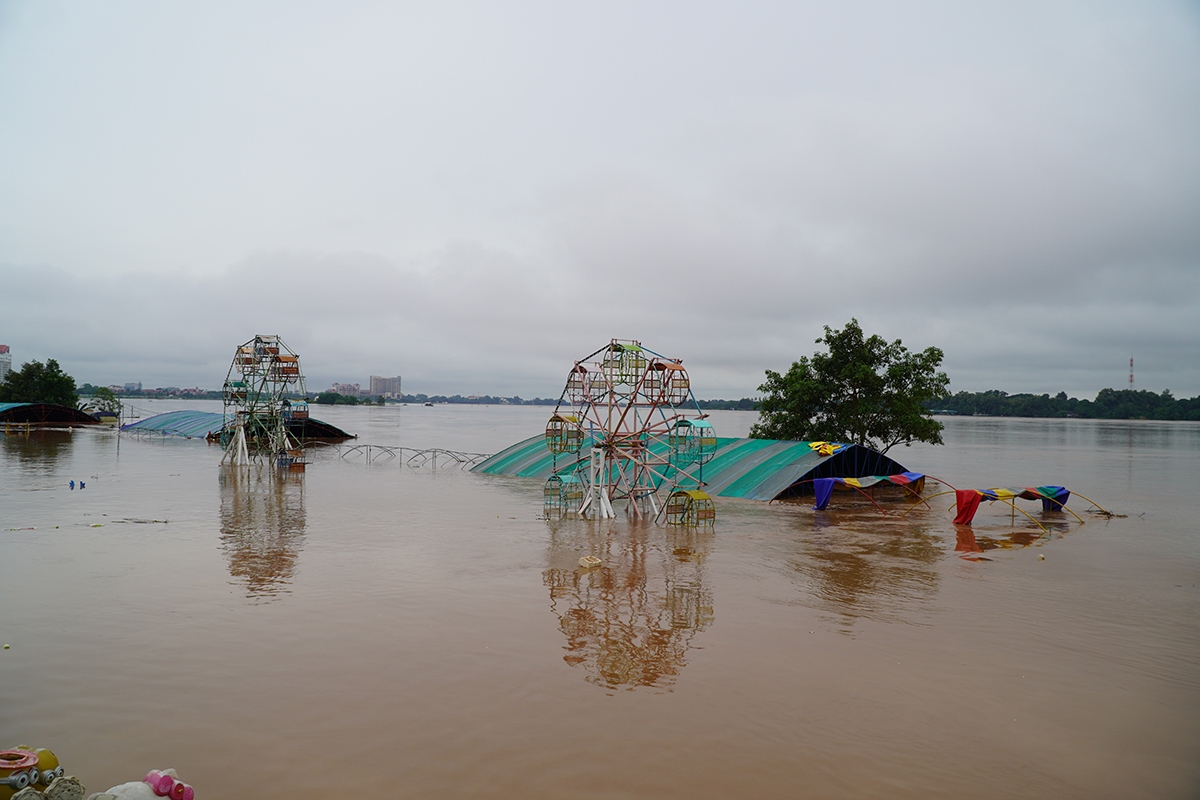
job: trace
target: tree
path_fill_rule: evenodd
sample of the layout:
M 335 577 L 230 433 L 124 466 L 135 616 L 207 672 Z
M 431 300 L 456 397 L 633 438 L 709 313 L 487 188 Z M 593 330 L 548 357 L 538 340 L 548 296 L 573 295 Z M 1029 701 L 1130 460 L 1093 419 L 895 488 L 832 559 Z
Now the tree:
M 92 396 L 95 407 L 101 411 L 119 415 L 121 410 L 121 404 L 113 391 L 107 387 L 95 387 L 92 392 Z
M 359 398 L 353 396 L 341 394 L 331 390 L 327 390 L 318 394 L 312 402 L 319 404 L 336 405 L 340 404 L 345 405 L 356 405 L 360 404 Z
M 4 382 L 0 384 L 0 402 L 27 402 L 60 404 L 74 408 L 78 405 L 78 398 L 74 379 L 62 371 L 56 360 L 48 359 L 44 366 L 41 362 L 35 361 L 24 363 L 19 371 L 10 371 Z
M 933 346 L 919 353 L 910 352 L 899 340 L 889 343 L 877 334 L 866 337 L 855 318 L 840 331 L 824 326 L 825 336 L 815 342 L 826 345 L 828 352 L 800 358 L 784 375 L 767 369 L 767 381 L 758 388 L 764 395 L 759 405 L 760 421 L 751 429 L 751 437 L 808 441 L 819 440 L 861 444 L 886 452 L 896 444 L 918 441 L 942 445 L 941 424 L 932 418 L 924 403 L 945 396 L 949 382 L 945 373 L 936 371 L 943 359 L 943 351 Z

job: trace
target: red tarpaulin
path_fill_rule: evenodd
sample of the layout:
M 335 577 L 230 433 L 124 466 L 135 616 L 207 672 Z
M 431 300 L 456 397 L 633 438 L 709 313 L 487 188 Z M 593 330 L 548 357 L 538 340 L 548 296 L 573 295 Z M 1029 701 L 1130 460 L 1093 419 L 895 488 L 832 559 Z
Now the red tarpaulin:
M 971 489 L 956 491 L 957 512 L 954 522 L 955 524 L 970 525 L 983 497 L 977 490 Z

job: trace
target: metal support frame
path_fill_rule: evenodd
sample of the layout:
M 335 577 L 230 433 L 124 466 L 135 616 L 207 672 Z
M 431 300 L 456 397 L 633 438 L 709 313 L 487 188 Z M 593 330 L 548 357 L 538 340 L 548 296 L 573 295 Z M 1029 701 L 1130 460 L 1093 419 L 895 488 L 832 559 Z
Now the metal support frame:
M 443 464 L 456 466 L 461 469 L 466 470 L 486 460 L 491 455 L 448 450 L 438 448 L 430 449 L 417 449 L 395 446 L 364 444 L 336 445 L 340 458 L 344 459 L 362 456 L 367 464 L 382 460 L 401 459 L 405 465 L 416 467 L 430 466 L 437 469 L 439 456 Z
M 303 465 L 303 443 L 289 432 L 289 423 L 293 418 L 306 420 L 308 416 L 307 393 L 298 355 L 286 345 L 278 335 L 260 334 L 237 348 L 223 387 L 224 421 L 220 439 L 225 452 L 221 462 L 242 466 L 261 459 L 274 460 L 281 468 Z
M 680 426 L 695 425 L 707 417 L 697 406 L 683 362 L 653 352 L 636 341 L 613 339 L 606 345 L 575 363 L 546 429 L 546 444 L 553 456 L 553 481 L 585 484 L 579 504 L 564 507 L 568 513 L 615 519 L 617 505 L 624 503 L 626 513 L 635 519 L 659 519 L 665 509 L 659 491 L 670 494 L 679 489 L 699 489 L 704 485 L 702 469 L 715 452 L 715 434 L 706 422 L 689 435 L 682 432 Z M 565 505 L 559 495 L 544 492 L 554 506 Z

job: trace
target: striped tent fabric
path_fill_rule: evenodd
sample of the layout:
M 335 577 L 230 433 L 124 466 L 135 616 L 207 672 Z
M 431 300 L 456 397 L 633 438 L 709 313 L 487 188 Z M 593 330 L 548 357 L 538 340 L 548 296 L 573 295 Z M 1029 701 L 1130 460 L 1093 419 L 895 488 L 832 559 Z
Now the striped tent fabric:
M 815 501 L 814 510 L 825 510 L 831 498 L 834 486 L 839 484 L 858 489 L 865 489 L 883 483 L 901 486 L 919 482 L 926 476 L 921 473 L 907 471 L 893 475 L 881 475 L 841 478 L 843 477 L 817 478 L 813 480 Z
M 744 438 L 717 438 L 713 459 L 703 466 L 702 477 L 705 491 L 713 496 L 769 501 L 811 492 L 813 478 L 830 476 L 864 479 L 883 474 L 898 475 L 908 473 L 904 467 L 870 448 L 844 444 Z M 543 434 L 516 443 L 471 469 L 476 473 L 547 480 L 554 471 L 555 455 L 548 450 Z M 586 444 L 577 456 L 557 456 L 560 468 L 574 457 L 584 464 L 590 457 L 590 445 Z M 649 447 L 655 455 L 666 456 L 667 444 L 655 441 Z
M 1062 486 L 1045 485 L 1036 487 L 1014 488 L 966 489 L 956 491 L 957 511 L 954 524 L 970 525 L 981 501 L 1005 501 L 1010 502 L 1015 499 L 1041 500 L 1043 511 L 1056 511 L 1064 508 L 1070 497 L 1070 491 Z

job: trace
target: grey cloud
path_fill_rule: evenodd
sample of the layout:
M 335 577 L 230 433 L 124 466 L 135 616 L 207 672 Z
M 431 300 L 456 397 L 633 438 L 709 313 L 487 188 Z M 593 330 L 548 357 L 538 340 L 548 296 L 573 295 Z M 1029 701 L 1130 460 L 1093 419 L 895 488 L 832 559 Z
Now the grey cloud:
M 616 335 L 685 359 L 703 396 L 752 394 L 763 374 L 813 350 L 822 327 L 849 320 L 915 348 L 942 346 L 954 388 L 1090 392 L 1122 384 L 1130 351 L 1139 360 L 1139 385 L 1200 393 L 1200 225 L 1200 17 L 1191 5 L 1167 4 L 870 4 L 841 8 L 812 4 L 655 4 L 644 6 L 295 5 L 177 7 L 135 3 L 110 9 L 49 4 L 6 8 L 0 21 L 0 171 L 0 340 L 15 345 L 17 359 L 57 357 L 83 380 L 217 385 L 234 347 L 257 332 L 278 332 L 300 352 L 314 386 L 400 371 L 413 391 L 556 395 L 569 363 Z

